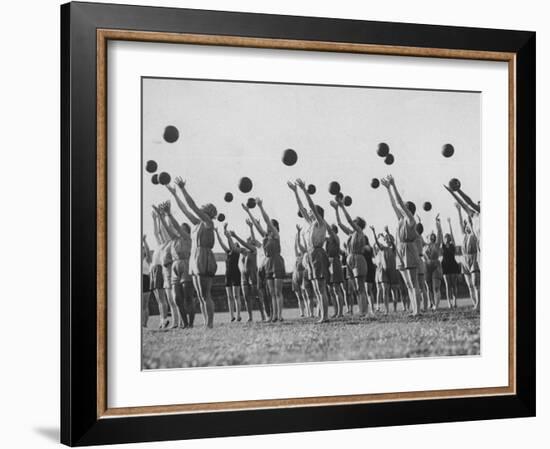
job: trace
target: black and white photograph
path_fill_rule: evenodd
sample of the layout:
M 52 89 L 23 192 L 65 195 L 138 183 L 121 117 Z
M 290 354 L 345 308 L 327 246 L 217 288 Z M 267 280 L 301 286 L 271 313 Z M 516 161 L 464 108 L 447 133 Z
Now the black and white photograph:
M 481 264 L 480 203 L 481 163 L 481 92 L 257 82 L 252 81 L 142 77 L 142 299 L 142 369 L 155 369 L 480 355 Z

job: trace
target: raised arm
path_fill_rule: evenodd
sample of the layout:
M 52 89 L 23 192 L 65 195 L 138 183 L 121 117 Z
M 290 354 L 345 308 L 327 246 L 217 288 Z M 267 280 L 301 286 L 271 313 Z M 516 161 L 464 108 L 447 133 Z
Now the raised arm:
M 266 232 L 262 227 L 260 223 L 252 214 L 247 206 L 243 203 L 241 205 L 244 211 L 248 214 L 250 222 L 251 222 L 258 231 L 262 238 L 266 236 Z
M 275 238 L 279 238 L 279 233 L 278 231 L 273 224 L 269 216 L 265 210 L 263 206 L 263 202 L 261 198 L 256 198 L 256 203 L 260 210 L 262 216 L 266 225 L 269 230 L 273 235 Z
M 463 234 L 465 234 L 466 233 L 464 223 L 462 214 L 462 210 L 461 206 L 457 203 L 455 203 L 455 206 L 458 212 L 458 216 L 459 220 L 460 228 Z
M 461 197 L 467 205 L 477 213 L 480 213 L 480 207 L 464 192 L 459 188 L 456 193 L 461 196 Z
M 337 204 L 342 210 L 350 226 L 357 232 L 362 232 L 362 229 L 357 225 L 353 222 L 353 220 L 347 210 L 342 200 L 337 200 L 336 202 Z
M 192 211 L 197 216 L 199 220 L 204 222 L 208 224 L 209 226 L 213 226 L 213 223 L 211 217 L 198 207 L 193 199 L 186 189 L 186 183 L 179 176 L 175 181 L 182 193 L 189 207 Z
M 313 201 L 310 194 L 307 192 L 307 188 L 304 181 L 300 179 L 296 179 L 296 183 L 300 189 L 301 189 L 312 212 L 314 217 L 318 224 L 322 224 L 324 223 L 324 219 L 323 218 L 319 213 L 317 207 Z
M 374 247 L 377 250 L 381 250 L 382 248 L 379 242 L 377 234 L 374 226 L 370 226 L 374 239 L 375 244 Z
M 453 232 L 451 221 L 450 217 L 449 219 L 448 217 L 447 220 L 449 228 L 452 244 L 455 245 L 455 241 L 454 237 Z
M 163 203 L 160 207 L 156 209 L 162 227 L 170 240 L 177 238 L 177 233 L 166 221 L 165 215 L 170 211 L 169 207 L 169 203 Z
M 193 214 L 189 210 L 185 205 L 184 203 L 179 197 L 175 188 L 169 185 L 166 185 L 166 187 L 170 193 L 171 193 L 175 200 L 177 205 L 190 222 L 194 225 L 198 224 L 200 220 Z
M 339 212 L 339 207 L 337 202 L 331 200 L 330 205 L 334 208 L 336 216 L 337 224 L 342 231 L 347 235 L 350 235 L 353 231 L 342 223 L 341 218 Z
M 230 250 L 234 251 L 235 249 L 236 251 L 236 246 L 234 242 L 230 233 L 227 228 L 228 224 L 226 223 L 225 222 L 223 226 L 224 228 L 224 234 L 228 241 Z
M 400 194 L 396 186 L 393 176 L 389 175 L 387 179 L 393 192 L 398 209 L 399 208 L 403 215 L 407 220 L 409 224 L 416 224 L 415 219 L 412 213 L 407 207 L 402 199 Z
M 163 238 L 160 232 L 158 221 L 158 216 L 157 212 L 153 209 L 152 214 L 155 240 L 156 240 L 158 246 L 162 245 L 164 243 Z
M 440 216 L 439 212 L 436 216 L 435 220 L 437 232 L 436 239 L 436 244 L 438 248 L 440 248 L 442 244 L 443 240 L 443 235 L 442 231 L 440 217 Z
M 170 211 L 167 211 L 166 214 L 172 226 L 176 231 L 179 235 L 181 237 L 185 239 L 186 239 L 190 238 L 190 234 L 186 231 L 184 227 L 180 225 L 177 221 L 173 216 Z
M 298 225 L 296 225 L 297 230 L 295 238 L 294 246 L 295 254 L 296 257 L 300 256 L 302 254 L 300 249 L 301 227 Z
M 300 240 L 298 242 L 299 248 L 302 253 L 306 253 L 307 252 L 307 248 L 305 240 L 305 237 L 302 235 Z
M 254 226 L 251 220 L 247 218 L 246 223 L 249 228 L 250 236 L 253 245 L 258 248 L 259 247 L 261 246 L 261 243 L 256 239 L 254 231 Z
M 229 247 L 224 243 L 219 233 L 219 231 L 217 227 L 214 227 L 214 229 L 218 242 L 220 245 L 223 251 L 227 253 L 228 252 L 230 251 Z
M 470 215 L 476 212 L 467 205 L 460 196 L 455 193 L 457 192 L 452 191 L 448 186 L 444 185 L 444 188 L 452 195 L 456 202 L 466 213 L 466 214 Z
M 297 185 L 289 181 L 290 182 L 287 182 L 288 187 L 293 191 L 299 210 L 304 218 L 308 223 L 312 220 L 311 219 L 309 214 L 305 208 L 299 195 L 297 189 Z
M 390 188 L 390 184 L 388 180 L 384 178 L 383 177 L 380 181 L 381 183 L 386 189 L 388 193 L 391 205 L 399 221 L 403 216 L 403 214 L 401 211 L 397 206 L 397 205 Z
M 247 242 L 238 236 L 234 231 L 230 231 L 229 233 L 231 237 L 235 238 L 242 246 L 251 252 L 252 252 L 256 251 L 256 247 Z
M 151 263 L 151 254 L 149 246 L 147 242 L 147 236 L 145 235 L 143 235 L 142 240 L 143 248 L 145 252 L 147 262 L 150 263 Z

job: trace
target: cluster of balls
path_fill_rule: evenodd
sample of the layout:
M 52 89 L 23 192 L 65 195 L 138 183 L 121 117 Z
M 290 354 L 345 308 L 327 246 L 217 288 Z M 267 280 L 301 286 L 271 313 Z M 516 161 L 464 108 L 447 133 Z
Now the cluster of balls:
M 160 184 L 163 185 L 168 185 L 171 181 L 171 176 L 166 172 L 162 172 L 159 174 L 157 174 L 158 166 L 157 162 L 153 160 L 148 160 L 145 168 L 147 172 L 153 174 L 151 178 L 152 183 L 156 185 Z

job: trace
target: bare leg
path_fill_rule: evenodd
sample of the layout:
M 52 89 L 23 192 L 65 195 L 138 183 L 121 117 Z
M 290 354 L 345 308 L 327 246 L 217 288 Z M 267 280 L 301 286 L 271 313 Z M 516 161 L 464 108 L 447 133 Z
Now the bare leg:
M 147 327 L 148 320 L 149 318 L 149 301 L 151 292 L 146 292 L 142 293 L 142 327 Z
M 441 279 L 439 278 L 433 277 L 432 280 L 433 295 L 434 303 L 434 308 L 436 311 L 439 307 L 440 302 L 441 298 Z
M 165 295 L 164 289 L 155 289 L 153 292 L 159 309 L 160 319 L 159 328 L 165 328 L 168 323 L 167 312 L 168 306 L 167 301 Z
M 228 307 L 230 314 L 230 320 L 231 322 L 235 321 L 234 310 L 234 301 L 231 287 L 227 286 L 225 288 L 226 292 Z
M 479 310 L 480 304 L 480 274 L 479 272 L 475 272 L 471 274 L 471 280 L 475 297 L 475 310 Z
M 236 309 L 237 321 L 241 321 L 241 304 L 240 291 L 240 287 L 238 286 L 233 286 L 232 289 L 232 295 L 234 299 L 236 307 Z
M 271 319 L 272 323 L 277 321 L 279 317 L 278 308 L 278 303 L 276 295 L 274 283 L 274 279 L 271 278 L 266 280 L 268 288 L 269 293 L 271 297 Z
M 374 299 L 375 299 L 374 290 L 374 284 L 369 282 L 370 283 L 366 283 L 366 288 L 368 305 L 366 310 L 367 314 L 372 315 L 370 316 L 375 316 Z M 370 308 L 370 313 L 369 311 Z
M 447 274 L 443 276 L 444 278 L 445 287 L 447 303 L 448 303 L 448 308 L 450 309 L 452 308 L 451 299 L 450 293 L 452 292 L 451 279 L 450 279 L 452 275 L 448 274 Z
M 275 295 L 277 300 L 278 316 L 279 321 L 282 321 L 283 319 L 284 300 L 283 293 L 283 279 L 274 279 L 274 281 Z
M 182 284 L 184 303 L 185 313 L 187 314 L 188 320 L 187 322 L 189 327 L 193 328 L 195 313 L 195 307 L 193 295 L 193 286 L 191 281 L 186 281 Z
M 413 268 L 409 269 L 399 270 L 402 276 L 408 292 L 413 317 L 414 316 L 418 315 L 420 307 L 420 298 L 417 296 L 418 284 L 417 268 Z
M 188 327 L 187 315 L 185 310 L 183 286 L 181 283 L 177 283 L 172 286 L 172 292 L 178 311 L 180 319 L 179 323 L 179 327 L 183 327 L 184 328 Z
M 172 315 L 172 323 L 169 327 L 172 329 L 179 327 L 181 319 L 179 314 L 179 310 L 177 307 L 174 296 L 173 296 L 171 288 L 165 288 L 164 290 L 168 303 L 171 315 Z
M 328 321 L 328 298 L 326 284 L 326 279 L 316 279 L 313 281 L 314 287 L 318 293 L 318 298 L 319 318 L 318 323 L 322 323 Z

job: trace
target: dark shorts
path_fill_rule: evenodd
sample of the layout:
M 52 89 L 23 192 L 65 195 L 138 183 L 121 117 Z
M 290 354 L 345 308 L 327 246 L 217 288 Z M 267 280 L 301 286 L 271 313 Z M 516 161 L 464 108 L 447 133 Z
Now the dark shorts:
M 309 275 L 312 280 L 323 279 L 328 281 L 330 277 L 329 270 L 329 260 L 325 250 L 321 247 L 313 248 L 313 251 L 309 253 L 308 259 L 309 267 Z
M 162 289 L 164 288 L 163 267 L 160 265 L 154 265 L 151 270 L 150 275 L 150 288 L 151 290 Z
M 386 268 L 382 268 L 378 267 L 376 270 L 376 274 L 375 279 L 376 283 L 381 284 L 379 283 L 391 284 L 390 273 Z
M 348 255 L 347 262 L 348 271 L 350 278 L 355 278 L 360 277 L 366 279 L 367 273 L 367 263 L 365 257 L 361 254 L 355 254 L 353 253 Z
M 297 292 L 301 291 L 303 283 L 304 274 L 304 270 L 303 269 L 301 270 L 295 269 L 292 275 L 292 291 Z
M 277 255 L 271 257 L 267 257 L 265 261 L 265 277 L 268 279 L 284 279 L 285 275 L 285 269 L 284 260 L 280 254 L 275 254 Z
M 376 266 L 373 264 L 369 264 L 367 261 L 367 272 L 365 280 L 368 283 L 375 283 L 376 273 Z
M 258 279 L 258 271 L 257 269 L 253 269 L 251 270 L 241 271 L 241 285 L 245 286 L 256 287 L 257 285 Z
M 329 282 L 335 284 L 342 283 L 345 279 L 341 261 L 339 257 L 329 258 L 329 271 L 330 277 Z
M 150 284 L 150 276 L 146 274 L 142 274 L 142 293 L 146 293 L 151 291 Z
M 258 268 L 257 277 L 257 286 L 258 290 L 264 290 L 266 287 L 266 279 L 265 268 L 263 265 L 262 267 Z
M 225 276 L 225 286 L 227 287 L 240 286 L 241 284 L 241 274 L 239 270 L 233 270 L 228 272 L 227 272 Z

